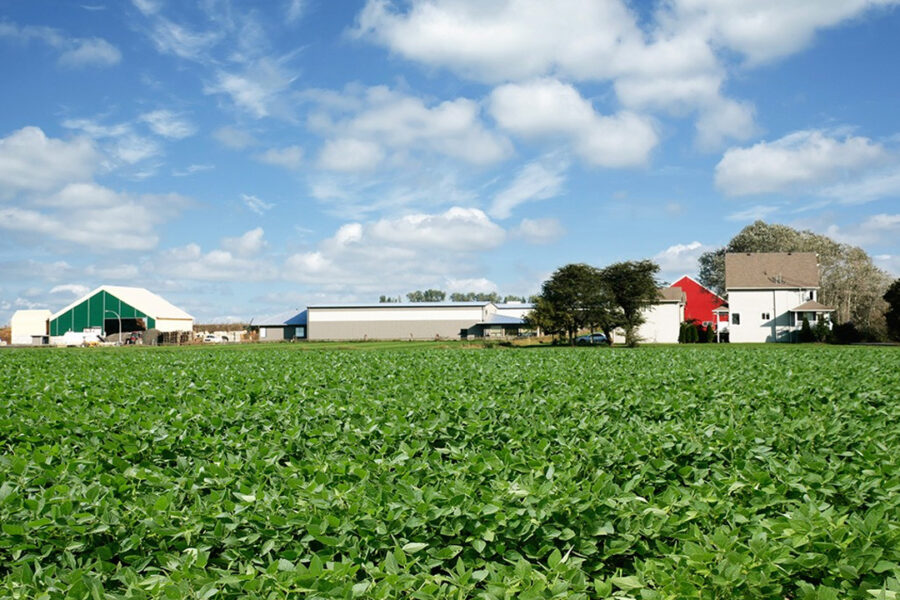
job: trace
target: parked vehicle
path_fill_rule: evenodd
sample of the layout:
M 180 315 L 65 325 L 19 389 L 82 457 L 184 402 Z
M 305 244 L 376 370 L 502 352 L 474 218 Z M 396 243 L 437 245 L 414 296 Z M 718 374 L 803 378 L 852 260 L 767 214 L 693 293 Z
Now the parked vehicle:
M 609 342 L 605 334 L 601 333 L 590 334 L 581 336 L 576 338 L 576 345 L 608 345 Z

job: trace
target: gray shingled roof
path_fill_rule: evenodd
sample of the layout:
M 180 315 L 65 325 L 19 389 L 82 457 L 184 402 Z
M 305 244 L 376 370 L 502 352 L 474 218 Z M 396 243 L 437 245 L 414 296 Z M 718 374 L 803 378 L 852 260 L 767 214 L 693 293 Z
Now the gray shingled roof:
M 833 312 L 835 309 L 820 303 L 818 301 L 810 300 L 790 310 L 790 312 Z
M 685 295 L 683 291 L 680 287 L 670 286 L 671 287 L 661 288 L 659 290 L 660 302 L 685 302 Z
M 819 284 L 819 274 L 816 254 L 809 252 L 795 252 L 793 253 L 726 253 L 725 259 L 726 289 L 756 288 L 764 289 L 818 288 Z

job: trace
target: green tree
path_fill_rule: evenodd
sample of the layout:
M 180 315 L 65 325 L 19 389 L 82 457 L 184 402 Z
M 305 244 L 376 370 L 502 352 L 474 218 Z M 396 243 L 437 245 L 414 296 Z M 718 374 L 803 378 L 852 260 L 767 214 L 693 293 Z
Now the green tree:
M 888 309 L 885 314 L 887 329 L 889 337 L 894 340 L 900 341 L 900 278 L 897 278 L 888 288 L 883 296 L 883 300 L 888 304 Z
M 611 299 L 597 269 L 587 264 L 570 264 L 557 269 L 543 285 L 534 308 L 527 317 L 526 322 L 533 327 L 540 327 L 543 331 L 554 334 L 565 334 L 573 345 L 579 330 L 590 326 L 592 333 L 596 327 L 601 329 L 609 336 L 615 325 L 613 319 Z
M 839 243 L 826 236 L 807 230 L 797 230 L 787 226 L 757 221 L 738 232 L 724 247 L 704 253 L 699 260 L 699 279 L 701 283 L 720 294 L 725 294 L 725 253 L 730 252 L 815 252 L 819 258 L 820 278 L 819 301 L 836 309 L 833 319 L 838 323 L 853 321 L 859 328 L 884 331 L 884 312 L 887 307 L 882 298 L 890 280 L 886 273 L 876 267 L 866 252 L 858 247 Z
M 407 294 L 408 301 L 413 303 L 422 302 L 441 302 L 446 298 L 446 293 L 440 290 L 434 289 L 428 289 L 423 291 L 416 290 Z
M 644 321 L 643 310 L 659 300 L 659 288 L 655 277 L 659 270 L 659 265 L 649 260 L 620 262 L 610 265 L 600 271 L 600 278 L 619 314 L 621 324 L 625 331 L 626 345 L 633 347 L 638 344 L 637 329 Z
M 397 303 L 401 302 L 401 301 L 400 297 L 395 297 L 397 298 L 391 296 L 381 295 L 379 298 L 379 303 Z
M 815 336 L 809 322 L 808 318 L 805 315 L 802 319 L 801 329 L 799 333 L 799 342 L 804 343 L 810 343 L 815 341 Z

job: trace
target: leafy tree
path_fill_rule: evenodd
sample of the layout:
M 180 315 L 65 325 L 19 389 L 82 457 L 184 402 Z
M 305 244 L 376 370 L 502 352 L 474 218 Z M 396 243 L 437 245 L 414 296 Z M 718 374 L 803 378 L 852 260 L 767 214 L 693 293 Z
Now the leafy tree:
M 827 324 L 824 316 L 820 314 L 816 324 L 813 328 L 813 332 L 817 342 L 825 342 L 829 339 L 831 332 Z
M 729 241 L 725 247 L 702 254 L 699 260 L 699 278 L 701 283 L 720 294 L 725 292 L 725 252 L 813 252 L 817 253 L 820 269 L 819 301 L 835 308 L 834 318 L 837 323 L 853 321 L 859 328 L 877 330 L 884 327 L 883 314 L 886 308 L 882 296 L 890 281 L 886 273 L 875 266 L 866 252 L 860 248 L 836 242 L 828 237 L 808 230 L 797 230 L 787 226 L 757 221 L 743 229 Z
M 503 299 L 503 303 L 527 303 L 528 301 L 526 297 L 522 296 L 510 295 L 506 295 Z
M 526 322 L 533 327 L 538 327 L 549 333 L 566 335 L 573 345 L 578 331 L 586 327 L 602 329 L 608 338 L 615 325 L 610 297 L 597 268 L 584 264 L 570 264 L 557 269 L 543 285 L 534 309 L 527 315 Z
M 601 270 L 600 279 L 609 294 L 613 304 L 618 310 L 621 323 L 625 331 L 626 345 L 633 347 L 638 344 L 637 329 L 645 320 L 643 314 L 644 309 L 659 300 L 659 290 L 655 276 L 659 271 L 659 266 L 651 260 L 617 262 Z
M 889 307 L 885 314 L 888 333 L 889 337 L 894 340 L 900 341 L 900 277 L 889 286 L 882 299 L 887 303 Z
M 459 293 L 451 293 L 450 298 L 452 302 L 492 302 L 497 303 L 501 302 L 501 297 L 495 292 L 486 293 L 480 292 Z
M 446 293 L 440 290 L 432 289 L 428 289 L 424 291 L 417 290 L 407 294 L 408 301 L 413 303 L 418 302 L 441 302 L 446 298 Z
M 401 302 L 401 301 L 400 297 L 396 297 L 381 295 L 379 298 L 379 303 L 397 303 Z
M 714 343 L 716 339 L 715 330 L 714 326 L 711 324 L 706 326 L 705 331 L 705 339 L 706 343 Z

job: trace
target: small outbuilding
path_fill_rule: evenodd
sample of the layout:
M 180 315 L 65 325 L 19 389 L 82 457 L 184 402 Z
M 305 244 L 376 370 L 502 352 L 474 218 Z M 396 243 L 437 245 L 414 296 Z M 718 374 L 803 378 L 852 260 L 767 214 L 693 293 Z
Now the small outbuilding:
M 53 338 L 60 338 L 68 332 L 82 332 L 86 330 L 99 330 L 104 335 L 121 332 L 143 331 L 153 329 L 163 333 L 176 332 L 191 332 L 193 328 L 193 317 L 161 297 L 143 288 L 119 286 L 101 286 L 49 317 L 49 335 Z
M 11 344 L 16 345 L 31 345 L 36 342 L 34 338 L 38 338 L 37 343 L 42 344 L 44 339 L 48 334 L 48 323 L 51 313 L 49 310 L 18 310 L 13 315 L 11 321 Z

